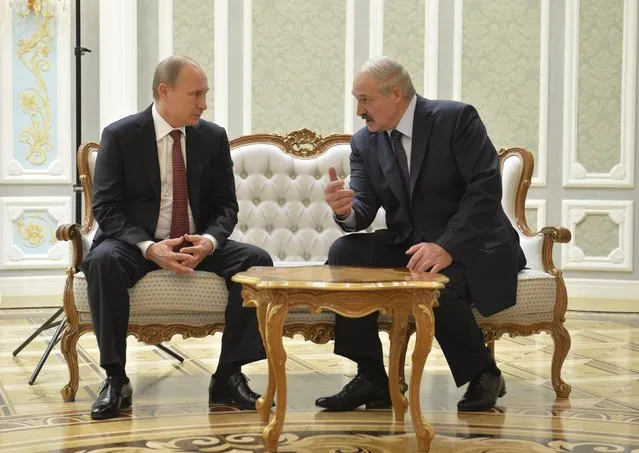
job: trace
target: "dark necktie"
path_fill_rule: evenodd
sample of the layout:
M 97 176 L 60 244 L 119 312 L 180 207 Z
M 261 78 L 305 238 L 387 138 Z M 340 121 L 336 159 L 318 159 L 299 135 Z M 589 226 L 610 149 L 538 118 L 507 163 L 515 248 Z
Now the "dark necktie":
M 176 238 L 190 233 L 190 228 L 188 214 L 188 200 L 187 183 L 185 165 L 181 147 L 181 130 L 173 130 L 169 133 L 173 140 L 172 153 L 172 170 L 173 188 L 172 211 L 170 234 L 170 238 Z M 183 243 L 173 249 L 176 251 L 187 244 Z
M 407 157 L 406 153 L 401 141 L 402 133 L 394 128 L 391 132 L 391 141 L 392 149 L 400 169 L 402 179 L 403 183 L 407 196 L 410 200 L 410 178 Z

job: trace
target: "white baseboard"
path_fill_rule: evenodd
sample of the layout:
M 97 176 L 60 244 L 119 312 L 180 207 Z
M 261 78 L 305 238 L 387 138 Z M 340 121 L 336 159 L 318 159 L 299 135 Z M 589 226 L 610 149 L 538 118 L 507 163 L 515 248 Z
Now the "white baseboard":
M 568 309 L 572 311 L 587 311 L 616 312 L 639 313 L 639 280 L 621 280 L 599 279 L 571 278 L 565 278 L 569 302 Z
M 58 276 L 0 277 L 0 308 L 28 308 L 51 307 L 58 307 L 62 305 L 62 299 L 66 276 L 63 272 Z

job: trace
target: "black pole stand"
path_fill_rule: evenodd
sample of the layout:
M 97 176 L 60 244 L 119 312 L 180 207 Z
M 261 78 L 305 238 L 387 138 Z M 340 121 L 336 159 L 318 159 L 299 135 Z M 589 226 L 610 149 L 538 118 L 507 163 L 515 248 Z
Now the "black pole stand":
M 75 59 L 76 105 L 76 152 L 80 147 L 82 142 L 81 123 L 81 57 L 92 50 L 81 46 L 81 0 L 75 0 L 75 29 L 76 45 L 74 49 Z M 60 341 L 61 334 L 66 326 L 66 318 L 55 321 L 60 315 L 64 315 L 62 306 L 28 338 L 17 348 L 12 352 L 15 357 L 21 350 L 38 336 L 43 331 L 57 326 L 57 328 L 28 382 L 33 385 L 49 355 L 54 346 Z M 80 179 L 79 169 L 76 162 L 76 178 L 73 187 L 73 191 L 75 194 L 75 222 L 80 225 L 82 221 L 82 196 L 83 188 Z M 161 344 L 157 344 L 156 347 L 183 363 L 184 358 Z

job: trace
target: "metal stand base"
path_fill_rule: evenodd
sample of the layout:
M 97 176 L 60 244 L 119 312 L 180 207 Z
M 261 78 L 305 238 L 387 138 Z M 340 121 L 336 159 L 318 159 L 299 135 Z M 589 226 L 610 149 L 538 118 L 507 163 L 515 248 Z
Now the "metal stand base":
M 45 350 L 31 376 L 28 382 L 30 386 L 34 384 L 43 366 L 50 354 L 54 346 L 60 341 L 61 335 L 66 325 L 66 319 L 55 321 L 63 312 L 63 308 L 59 308 L 56 312 L 37 329 L 20 345 L 13 351 L 13 356 L 17 356 L 21 351 L 43 331 L 58 326 L 52 338 L 49 342 Z M 161 344 L 157 344 L 156 347 L 182 363 L 184 362 L 184 358 L 180 355 Z

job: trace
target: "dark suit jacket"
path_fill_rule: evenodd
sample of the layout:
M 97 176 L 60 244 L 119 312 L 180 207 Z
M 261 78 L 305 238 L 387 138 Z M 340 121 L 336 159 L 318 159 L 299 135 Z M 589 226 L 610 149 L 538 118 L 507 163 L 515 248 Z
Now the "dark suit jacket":
M 517 272 L 525 266 L 525 257 L 519 245 L 519 236 L 512 227 L 501 206 L 502 189 L 498 155 L 477 112 L 472 106 L 452 101 L 434 101 L 418 96 L 414 116 L 410 169 L 410 200 L 406 195 L 396 161 L 386 132 L 372 133 L 365 127 L 353 135 L 352 142 L 350 187 L 355 191 L 354 207 L 357 231 L 371 224 L 380 206 L 386 210 L 386 221 L 393 242 L 398 243 L 419 236 L 418 240 L 436 243 L 445 249 L 464 268 L 470 296 L 481 314 L 487 316 L 514 305 L 516 301 Z
M 95 168 L 92 209 L 99 228 L 94 240 L 94 247 L 106 238 L 116 239 L 134 246 L 139 242 L 154 239 L 160 209 L 160 173 L 155 132 L 151 107 L 141 112 L 122 119 L 106 127 L 103 132 Z M 237 223 L 238 202 L 236 198 L 233 168 L 226 132 L 222 127 L 201 119 L 198 125 L 186 127 L 186 157 L 188 196 L 192 213 L 198 234 L 208 233 L 215 237 L 219 248 L 224 244 Z

